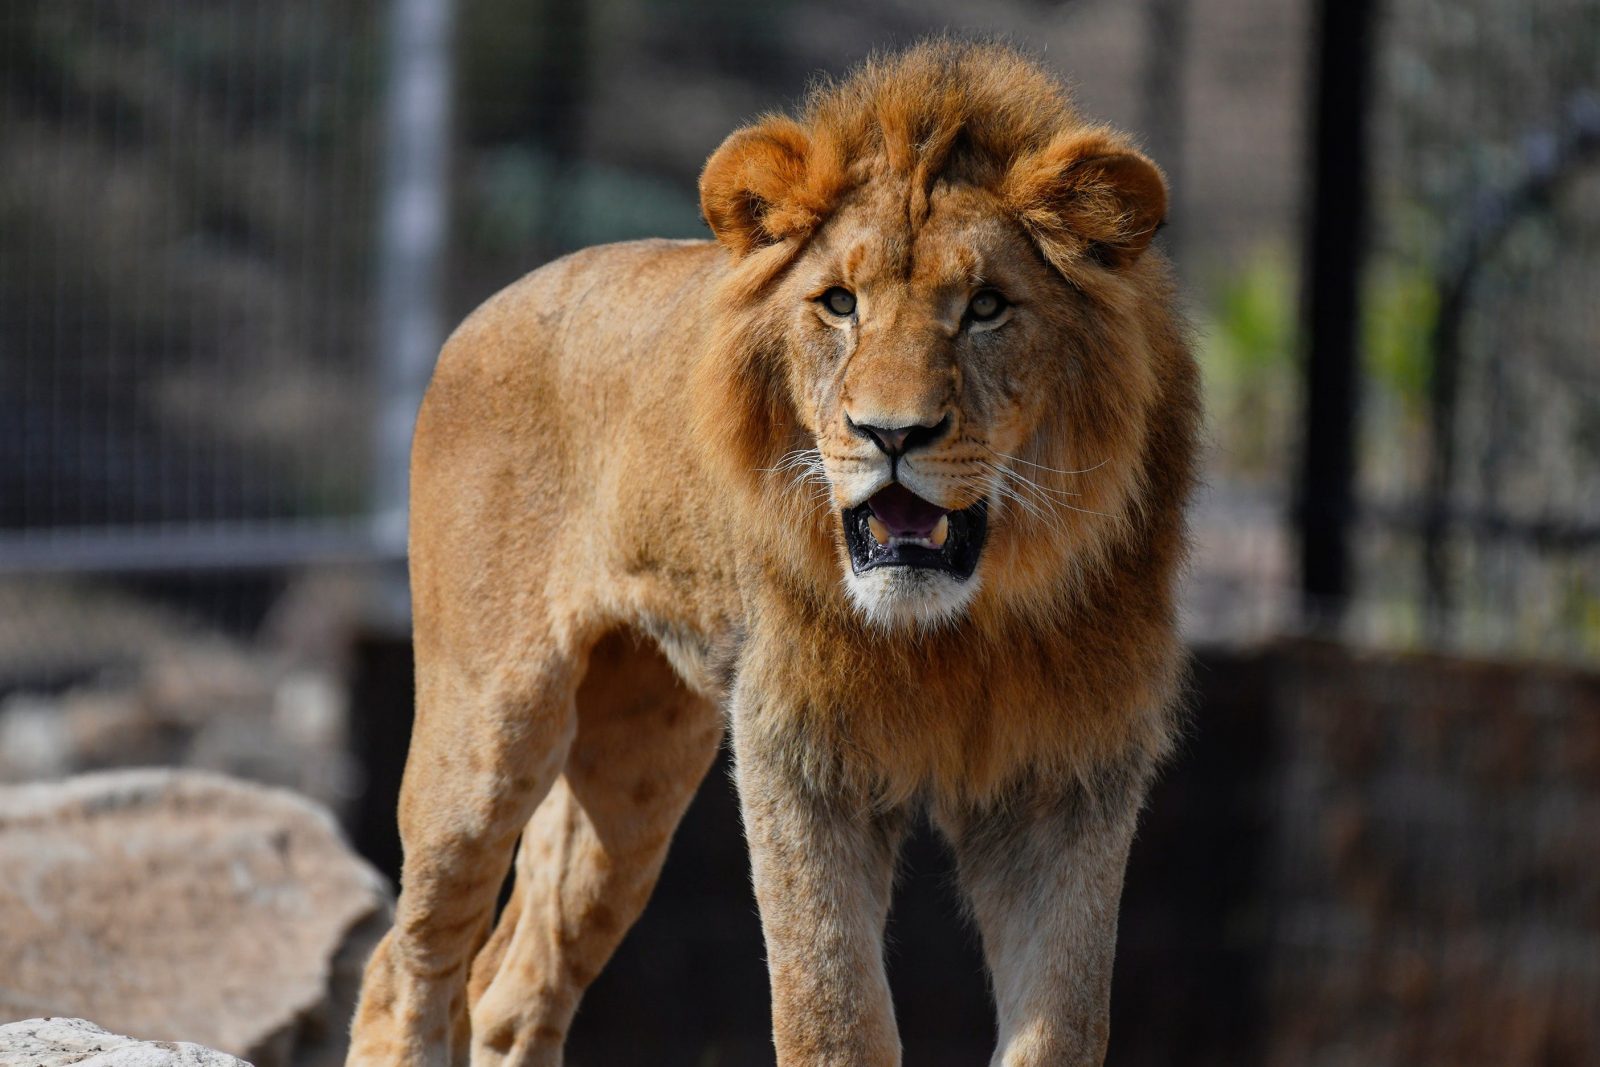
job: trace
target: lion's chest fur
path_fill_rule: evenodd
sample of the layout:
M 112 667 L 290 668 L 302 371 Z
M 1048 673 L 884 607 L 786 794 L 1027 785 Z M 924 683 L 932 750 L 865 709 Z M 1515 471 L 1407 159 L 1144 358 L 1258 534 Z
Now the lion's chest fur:
M 808 767 L 820 785 L 894 804 L 919 796 L 941 803 L 983 802 L 1029 780 L 1083 781 L 1135 750 L 1159 758 L 1173 735 L 1171 704 L 1182 665 L 1177 643 L 1161 636 L 1156 621 L 1086 612 L 1057 628 L 1022 625 L 998 635 L 977 627 L 901 636 L 865 631 L 846 616 L 795 616 L 759 605 L 737 620 L 710 632 L 656 618 L 645 627 L 687 686 L 723 703 L 742 730 L 762 733 L 798 766 Z

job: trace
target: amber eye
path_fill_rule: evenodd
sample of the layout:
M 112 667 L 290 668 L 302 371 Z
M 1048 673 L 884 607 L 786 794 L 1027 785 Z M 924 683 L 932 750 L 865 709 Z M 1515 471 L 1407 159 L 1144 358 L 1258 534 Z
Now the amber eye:
M 975 295 L 969 303 L 968 314 L 974 322 L 987 322 L 995 319 L 1007 308 L 1008 303 L 1001 294 L 993 290 L 982 290 Z
M 826 309 L 835 315 L 842 317 L 853 315 L 856 305 L 856 296 L 848 290 L 841 287 L 836 286 L 830 288 L 821 295 L 820 301 Z

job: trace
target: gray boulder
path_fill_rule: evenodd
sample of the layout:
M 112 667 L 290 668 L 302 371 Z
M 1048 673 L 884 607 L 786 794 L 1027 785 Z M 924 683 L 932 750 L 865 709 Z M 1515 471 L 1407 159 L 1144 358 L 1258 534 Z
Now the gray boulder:
M 187 1042 L 145 1042 L 115 1035 L 83 1019 L 69 1018 L 30 1019 L 0 1027 L 0 1067 L 251 1067 L 248 1063 L 230 1055 Z
M 388 892 L 381 877 L 347 847 L 327 811 L 295 794 L 194 771 L 138 770 L 93 774 L 61 782 L 0 788 L 0 1000 L 0 1020 L 44 1016 L 87 1017 L 119 1032 L 157 1041 L 194 1041 L 267 1067 L 330 1067 L 341 1062 L 361 965 L 388 921 Z M 148 1063 L 211 1063 L 179 1058 Z

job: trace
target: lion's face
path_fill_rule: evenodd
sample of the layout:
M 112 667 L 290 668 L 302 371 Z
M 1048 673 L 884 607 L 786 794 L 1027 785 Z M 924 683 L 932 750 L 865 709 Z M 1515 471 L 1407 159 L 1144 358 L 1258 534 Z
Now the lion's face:
M 801 447 L 788 461 L 825 487 L 836 519 L 845 585 L 857 606 L 876 622 L 938 622 L 958 614 L 982 584 L 990 529 L 1000 539 L 1027 520 L 1057 509 L 1047 492 L 1032 501 L 1010 471 L 1060 402 L 1069 360 L 1051 341 L 1059 324 L 1052 310 L 1072 298 L 1067 284 L 1032 249 L 1023 231 L 1001 213 L 991 193 L 968 185 L 937 189 L 926 220 L 913 234 L 893 231 L 898 189 L 864 187 L 826 223 L 780 287 L 779 297 L 790 305 L 786 344 L 790 393 L 810 448 Z
M 713 356 L 713 370 L 731 384 L 721 399 L 745 413 L 722 442 L 768 476 L 762 519 L 827 525 L 813 543 L 826 542 L 850 599 L 868 619 L 883 626 L 939 624 L 960 616 L 983 588 L 1010 600 L 1042 599 L 1069 571 L 1090 562 L 1127 519 L 1156 386 L 1148 329 L 1161 319 L 1140 302 L 1167 298 L 1159 274 L 1135 265 L 1165 210 L 1165 188 L 1155 167 L 1104 129 L 1065 128 L 996 159 L 954 153 L 972 120 L 957 116 L 944 158 L 930 160 L 924 146 L 940 136 L 906 137 L 905 156 L 853 164 L 835 141 L 819 162 L 814 132 L 781 118 L 735 133 L 713 157 L 702 179 L 702 206 L 717 235 L 742 260 L 724 295 L 729 352 Z M 895 144 L 879 113 L 876 144 Z

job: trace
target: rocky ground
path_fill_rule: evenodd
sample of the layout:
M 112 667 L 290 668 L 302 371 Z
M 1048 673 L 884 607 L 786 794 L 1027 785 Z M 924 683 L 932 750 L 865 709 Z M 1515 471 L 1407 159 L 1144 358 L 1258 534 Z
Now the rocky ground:
M 187 1042 L 147 1042 L 116 1035 L 83 1019 L 69 1018 L 38 1018 L 0 1026 L 0 1067 L 251 1067 L 238 1058 Z

